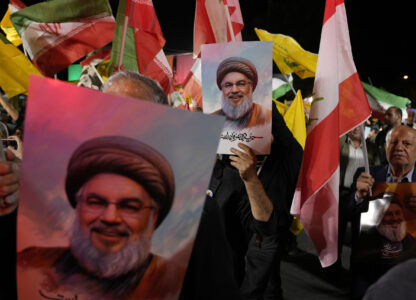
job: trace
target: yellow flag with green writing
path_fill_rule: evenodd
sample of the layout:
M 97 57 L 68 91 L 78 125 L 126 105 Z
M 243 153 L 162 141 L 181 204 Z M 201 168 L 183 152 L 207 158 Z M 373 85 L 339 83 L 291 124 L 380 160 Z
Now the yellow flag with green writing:
M 275 62 L 282 74 L 287 74 L 294 73 L 303 79 L 315 76 L 318 55 L 305 50 L 291 37 L 281 34 L 272 34 L 264 30 L 255 28 L 255 32 L 261 41 L 273 41 L 273 58 Z
M 0 33 L 0 86 L 7 95 L 10 98 L 23 93 L 27 93 L 29 78 L 30 74 L 42 75 L 31 62 L 18 48 L 8 41 L 4 35 Z

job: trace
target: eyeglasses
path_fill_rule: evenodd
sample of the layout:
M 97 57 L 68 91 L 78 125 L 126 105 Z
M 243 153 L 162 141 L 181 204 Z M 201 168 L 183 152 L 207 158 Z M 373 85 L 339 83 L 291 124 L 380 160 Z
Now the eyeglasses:
M 137 200 L 133 199 L 124 199 L 118 202 L 111 202 L 104 199 L 99 198 L 92 196 L 94 197 L 88 197 L 81 201 L 82 208 L 92 214 L 97 215 L 101 215 L 107 209 L 110 204 L 114 204 L 123 217 L 138 217 L 143 209 L 159 209 L 155 206 L 146 206 L 141 202 Z
M 235 83 L 227 82 L 222 85 L 223 86 L 221 87 L 227 91 L 233 90 L 232 89 L 234 85 L 236 86 L 238 90 L 244 90 L 247 86 L 247 85 L 251 84 L 251 81 L 239 80 L 241 81 L 239 81 Z

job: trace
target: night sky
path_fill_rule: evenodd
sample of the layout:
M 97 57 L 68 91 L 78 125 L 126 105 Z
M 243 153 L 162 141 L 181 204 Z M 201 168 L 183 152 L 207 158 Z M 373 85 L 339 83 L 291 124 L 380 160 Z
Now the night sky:
M 415 28 L 413 23 L 414 15 L 411 1 L 369 1 L 345 0 L 353 55 L 357 70 L 362 81 L 381 87 L 394 94 L 410 98 L 416 108 L 416 61 L 412 45 L 413 39 L 412 34 Z M 258 40 L 253 27 L 267 30 L 272 33 L 279 33 L 291 36 L 306 50 L 318 53 L 325 4 L 325 0 L 240 0 L 240 5 L 245 26 L 242 33 L 243 40 L 247 41 Z M 153 0 L 154 5 L 166 40 L 165 50 L 167 54 L 173 53 L 192 52 L 193 34 L 193 28 L 196 0 L 187 0 L 171 1 Z M 302 88 L 307 94 L 313 84 L 313 79 L 308 80 L 295 80 L 295 87 Z M 115 15 L 118 0 L 110 0 Z M 6 7 L 7 0 L 2 0 L 1 9 L 1 16 Z M 33 0 L 26 0 L 25 3 L 35 3 L 41 1 Z M 408 80 L 402 79 L 405 74 L 409 76 Z M 275 72 L 280 72 L 275 68 Z

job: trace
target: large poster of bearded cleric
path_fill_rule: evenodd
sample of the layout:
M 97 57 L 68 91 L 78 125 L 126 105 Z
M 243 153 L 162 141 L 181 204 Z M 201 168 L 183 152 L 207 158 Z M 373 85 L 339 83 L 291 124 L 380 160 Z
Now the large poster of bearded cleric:
M 375 183 L 372 190 L 372 196 L 368 204 L 368 210 L 361 214 L 361 229 L 357 245 L 356 253 L 353 258 L 358 276 L 363 280 L 371 284 L 384 274 L 390 268 L 400 263 L 412 258 L 416 258 L 416 183 Z
M 26 115 L 20 201 L 18 216 L 18 299 L 177 299 L 180 292 L 215 159 L 219 136 L 224 118 L 170 108 L 164 105 L 113 95 L 51 79 L 31 77 Z
M 223 43 L 203 45 L 201 55 L 202 63 L 201 67 L 202 75 L 203 103 L 203 113 L 225 116 L 226 120 L 220 137 L 220 141 L 217 153 L 222 154 L 232 154 L 230 147 L 237 148 L 239 142 L 250 146 L 256 154 L 269 154 L 271 142 L 272 77 L 272 42 L 233 42 L 231 43 Z

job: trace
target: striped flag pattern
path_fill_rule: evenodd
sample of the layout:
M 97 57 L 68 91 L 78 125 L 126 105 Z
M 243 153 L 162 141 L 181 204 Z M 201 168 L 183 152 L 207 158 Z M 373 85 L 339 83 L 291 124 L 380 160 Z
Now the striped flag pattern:
M 11 21 L 21 37 L 24 47 L 34 64 L 45 76 L 51 76 L 64 69 L 77 60 L 89 53 L 104 46 L 112 41 L 115 24 L 114 18 L 107 0 L 93 0 L 89 1 L 79 0 L 56 0 L 42 2 L 21 9 L 11 14 Z
M 235 41 L 242 41 L 241 32 L 244 26 L 239 3 L 239 0 L 197 0 L 196 7 L 194 29 L 194 57 L 199 57 L 201 50 L 201 45 L 213 43 L 228 42 L 233 40 L 232 35 L 233 33 Z M 231 21 L 232 34 L 228 25 Z
M 300 216 L 300 220 L 318 253 L 322 267 L 331 266 L 337 259 L 339 166 L 339 137 L 367 119 L 371 112 L 360 80 L 353 61 L 344 1 L 340 0 L 327 0 L 324 17 L 314 88 L 315 98 L 311 107 L 307 138 L 302 165 L 290 213 Z

